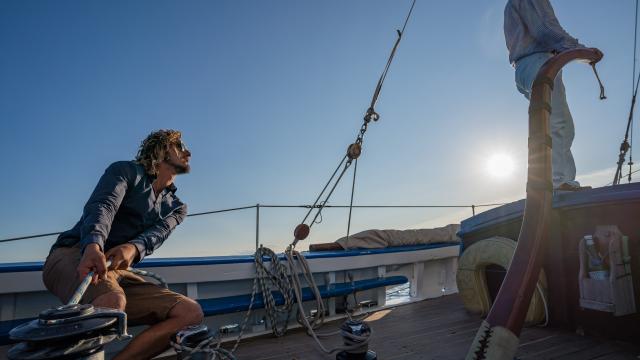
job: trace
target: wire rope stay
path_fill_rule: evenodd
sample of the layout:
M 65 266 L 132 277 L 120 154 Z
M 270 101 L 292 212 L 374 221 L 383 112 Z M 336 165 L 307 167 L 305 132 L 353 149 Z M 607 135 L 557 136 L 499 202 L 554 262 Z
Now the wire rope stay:
M 286 332 L 293 304 L 292 294 L 298 306 L 297 321 L 307 329 L 307 333 L 314 338 L 320 349 L 326 353 L 349 350 L 360 351 L 367 348 L 371 332 L 364 336 L 341 331 L 346 344 L 328 350 L 321 342 L 319 337 L 334 335 L 339 332 L 324 334 L 319 334 L 314 331 L 324 323 L 325 311 L 324 303 L 308 263 L 303 255 L 295 249 L 296 244 L 307 237 L 313 224 L 317 223 L 322 211 L 342 178 L 353 162 L 360 156 L 365 133 L 371 121 L 377 121 L 379 117 L 374 108 L 396 51 L 416 2 L 413 0 L 402 29 L 397 31 L 398 36 L 385 67 L 374 92 L 370 105 L 365 114 L 363 123 L 354 143 L 352 143 L 325 185 L 318 195 L 301 222 L 294 230 L 294 239 L 284 252 L 288 265 L 288 272 L 280 262 L 277 255 L 270 249 L 260 246 L 254 256 L 256 271 L 250 303 L 238 337 L 234 346 L 230 353 L 234 352 L 239 344 L 251 312 L 259 286 L 264 302 L 266 312 L 272 327 L 272 332 L 277 336 L 282 336 Z M 315 314 L 308 319 L 302 305 L 302 293 L 300 273 L 312 292 L 317 305 Z M 284 304 L 277 308 L 271 291 L 274 285 L 284 297 Z M 285 320 L 282 328 L 277 328 L 278 314 L 284 314 Z M 351 201 L 349 205 L 350 213 L 353 206 L 353 189 L 355 185 L 355 171 L 354 173 Z M 269 258 L 270 268 L 263 263 L 263 257 Z M 310 219 L 309 224 L 304 223 Z M 316 213 L 312 216 L 314 209 Z
M 401 30 L 396 30 L 397 37 L 386 63 L 383 71 L 378 81 L 368 108 L 363 118 L 363 122 L 354 142 L 347 147 L 346 153 L 325 185 L 318 195 L 301 222 L 294 231 L 294 240 L 291 246 L 295 247 L 298 241 L 303 240 L 307 237 L 313 224 L 317 223 L 317 220 L 343 176 L 350 167 L 361 156 L 365 134 L 371 121 L 378 121 L 381 117 L 375 110 L 383 85 L 398 47 L 401 41 L 407 25 L 415 6 L 416 0 L 413 0 L 404 22 Z M 354 171 L 349 209 L 349 227 L 350 225 L 351 216 L 353 205 L 353 196 L 355 189 L 356 172 Z M 315 214 L 309 224 L 305 223 L 309 218 L 315 209 Z M 325 196 L 325 190 L 330 189 Z
M 640 80 L 640 72 L 636 79 L 637 45 L 638 19 L 638 0 L 635 0 L 635 14 L 634 35 L 633 58 L 632 83 L 632 94 L 630 108 L 624 138 L 620 145 L 616 170 L 612 184 L 615 185 L 619 185 L 623 177 L 622 168 L 624 164 L 627 152 L 629 155 L 629 163 L 628 161 L 629 170 L 627 175 L 629 184 L 631 181 L 633 172 L 632 167 L 634 164 L 632 159 L 633 139 L 633 128 L 634 112 Z
M 298 307 L 298 320 L 307 329 L 307 333 L 312 337 L 323 352 L 329 354 L 339 351 L 349 351 L 366 352 L 371 333 L 365 336 L 352 334 L 345 331 L 341 332 L 346 345 L 336 347 L 332 349 L 327 349 L 318 338 L 332 334 L 317 334 L 315 330 L 323 324 L 325 311 L 324 304 L 308 263 L 302 254 L 294 249 L 299 241 L 305 239 L 309 234 L 311 226 L 316 222 L 337 186 L 350 166 L 355 163 L 350 197 L 348 227 L 347 234 L 350 228 L 356 177 L 357 161 L 361 154 L 364 137 L 370 122 L 379 120 L 381 116 L 374 110 L 389 69 L 417 0 L 413 0 L 410 8 L 401 30 L 397 30 L 398 35 L 383 71 L 379 79 L 370 104 L 364 116 L 362 125 L 354 143 L 348 146 L 346 154 L 320 193 L 300 224 L 294 229 L 294 239 L 284 252 L 288 262 L 291 282 Z M 302 303 L 302 295 L 299 272 L 301 273 L 314 295 L 317 310 L 310 322 L 305 315 Z M 312 215 L 313 210 L 317 211 L 308 225 L 304 222 Z M 338 174 L 334 183 L 330 186 L 332 181 L 342 166 L 342 171 Z M 330 189 L 321 201 L 325 192 L 329 187 Z

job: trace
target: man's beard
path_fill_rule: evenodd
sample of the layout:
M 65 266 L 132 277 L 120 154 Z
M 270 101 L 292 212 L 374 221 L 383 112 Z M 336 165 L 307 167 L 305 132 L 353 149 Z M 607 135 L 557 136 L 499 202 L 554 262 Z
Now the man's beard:
M 167 164 L 173 167 L 177 175 L 178 174 L 185 174 L 190 172 L 190 165 L 188 164 L 185 165 L 180 163 L 169 161 L 167 161 Z

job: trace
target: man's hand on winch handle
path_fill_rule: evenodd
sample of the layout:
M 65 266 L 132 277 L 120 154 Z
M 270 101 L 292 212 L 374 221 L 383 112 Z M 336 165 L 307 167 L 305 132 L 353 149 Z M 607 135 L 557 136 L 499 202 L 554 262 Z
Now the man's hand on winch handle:
M 105 253 L 105 257 L 111 261 L 111 266 L 109 266 L 109 270 L 125 270 L 129 268 L 138 256 L 138 251 L 136 247 L 132 244 L 127 243 L 120 245 L 116 246 L 110 249 Z
M 103 254 L 99 245 L 94 243 L 86 246 L 84 249 L 83 255 L 77 269 L 78 276 L 82 279 L 86 277 L 91 272 L 93 272 L 92 283 L 97 284 L 98 280 L 106 278 L 107 267 L 105 255 Z

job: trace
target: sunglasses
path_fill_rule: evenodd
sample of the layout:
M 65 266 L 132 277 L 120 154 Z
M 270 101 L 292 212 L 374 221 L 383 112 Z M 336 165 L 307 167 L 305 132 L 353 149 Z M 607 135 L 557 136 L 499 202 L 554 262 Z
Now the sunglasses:
M 183 152 L 183 153 L 188 151 L 188 150 L 185 144 L 181 141 L 179 141 L 174 144 L 179 151 Z

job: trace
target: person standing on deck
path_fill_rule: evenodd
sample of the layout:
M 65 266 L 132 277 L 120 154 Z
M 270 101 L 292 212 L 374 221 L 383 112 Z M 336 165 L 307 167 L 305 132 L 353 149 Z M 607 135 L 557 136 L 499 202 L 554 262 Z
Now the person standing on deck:
M 81 302 L 127 312 L 129 325 L 152 325 L 134 338 L 114 359 L 148 359 L 160 353 L 168 346 L 171 335 L 186 326 L 198 324 L 203 320 L 203 313 L 198 303 L 182 295 L 146 281 L 128 271 L 128 267 L 138 262 L 161 246 L 176 226 L 183 221 L 187 213 L 186 205 L 176 197 L 175 176 L 189 172 L 190 153 L 181 140 L 181 132 L 173 130 L 160 130 L 151 133 L 141 144 L 135 161 L 121 161 L 111 164 L 106 170 L 86 204 L 80 221 L 71 229 L 59 235 L 48 256 L 43 269 L 43 280 L 47 288 L 66 304 L 82 280 L 91 271 L 95 271 L 95 275 Z M 111 264 L 107 270 L 106 260 L 111 260 Z
M 585 47 L 561 27 L 548 0 L 509 0 L 506 5 L 504 13 L 504 30 L 506 43 L 509 53 L 509 60 L 515 69 L 515 81 L 518 89 L 526 98 L 530 99 L 532 85 L 541 66 L 550 58 L 557 53 L 567 50 Z M 566 190 L 573 191 L 582 189 L 580 185 L 575 179 L 576 170 L 571 148 L 575 133 L 573 120 L 566 100 L 565 89 L 560 71 L 555 79 L 551 102 L 552 112 L 550 116 L 550 132 L 552 140 L 552 170 L 554 190 Z

